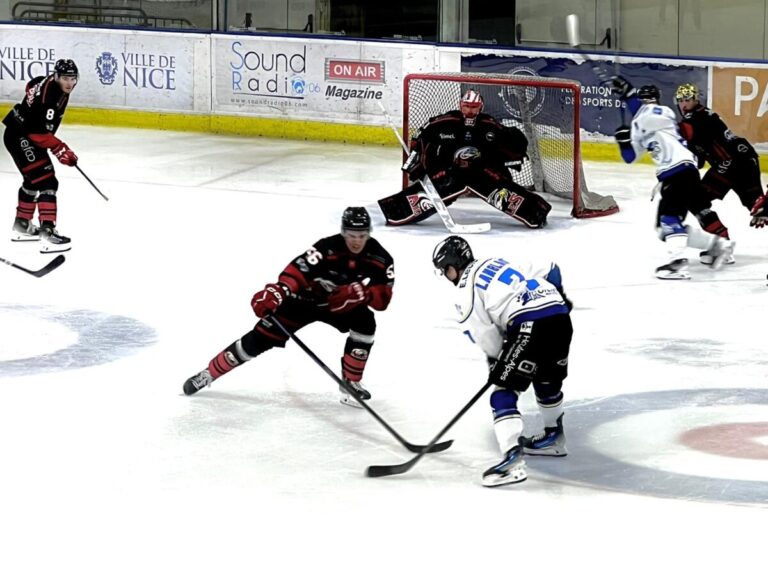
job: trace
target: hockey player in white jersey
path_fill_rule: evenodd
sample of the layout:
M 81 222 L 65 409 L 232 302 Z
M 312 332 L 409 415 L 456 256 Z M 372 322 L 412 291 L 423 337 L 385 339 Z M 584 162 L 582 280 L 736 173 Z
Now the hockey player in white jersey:
M 675 114 L 670 107 L 660 105 L 660 91 L 656 86 L 647 85 L 635 90 L 624 78 L 618 76 L 613 79 L 613 91 L 622 97 L 633 116 L 631 126 L 622 125 L 614 132 L 624 162 L 631 163 L 647 151 L 656 165 L 656 175 L 661 187 L 656 226 L 660 239 L 666 243 L 669 257 L 668 262 L 656 269 L 656 277 L 663 279 L 689 279 L 688 261 L 685 255 L 687 245 L 708 252 L 712 257 L 712 267 L 717 269 L 732 256 L 734 243 L 728 239 L 727 230 L 711 207 L 711 202 L 703 190 L 695 156 L 691 153 L 679 132 Z M 703 230 L 683 224 L 688 211 L 695 216 Z
M 562 386 L 567 374 L 569 348 L 573 331 L 569 313 L 571 305 L 563 290 L 559 266 L 551 262 L 536 264 L 515 258 L 514 263 L 503 258 L 476 260 L 468 243 L 460 236 L 450 236 L 437 245 L 433 254 L 433 264 L 459 291 L 456 307 L 462 331 L 483 350 L 489 361 L 489 380 L 494 386 L 490 401 L 494 417 L 494 430 L 503 458 L 499 463 L 484 472 L 482 482 L 488 487 L 520 482 L 526 480 L 524 454 L 554 456 L 567 455 L 563 425 Z M 518 397 L 532 384 L 544 423 L 544 432 L 532 437 L 523 437 L 523 424 L 518 407 Z

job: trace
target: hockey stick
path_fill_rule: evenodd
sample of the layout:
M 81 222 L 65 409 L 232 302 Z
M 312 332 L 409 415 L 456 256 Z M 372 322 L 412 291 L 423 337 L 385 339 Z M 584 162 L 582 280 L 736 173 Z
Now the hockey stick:
M 596 77 L 603 83 L 609 82 L 610 78 L 606 72 L 600 68 L 597 62 L 591 58 L 591 56 L 585 52 L 580 43 L 579 30 L 579 20 L 577 14 L 569 14 L 566 18 L 566 30 L 570 46 L 580 53 L 582 57 L 590 66 Z
M 0 262 L 39 278 L 46 275 L 57 268 L 65 262 L 65 255 L 59 255 L 42 268 L 38 270 L 31 270 L 0 257 Z
M 82 175 L 88 182 L 105 200 L 105 201 L 109 201 L 109 198 L 103 193 L 101 191 L 94 183 L 84 172 L 80 167 L 79 165 L 75 165 L 75 167 Z
M 488 223 L 474 224 L 457 224 L 452 217 L 434 185 L 428 175 L 418 180 L 425 192 L 428 198 L 450 232 L 458 234 L 482 233 L 490 230 L 492 226 Z M 406 155 L 409 153 L 408 147 L 392 121 L 382 102 L 377 100 L 377 102 L 384 115 L 389 126 L 394 133 Z
M 391 465 L 372 465 L 367 468 L 366 473 L 367 477 L 380 477 L 401 474 L 409 470 L 423 457 L 425 453 L 432 452 L 431 448 L 434 447 L 441 437 L 471 408 L 482 395 L 491 387 L 492 383 L 489 381 L 483 386 L 461 410 L 451 420 L 435 437 L 427 446 L 426 449 L 410 460 L 401 464 Z
M 452 444 L 454 440 L 450 440 L 437 444 L 433 442 L 426 446 L 409 443 L 401 436 L 371 408 L 364 401 L 357 392 L 348 385 L 344 380 L 340 378 L 308 347 L 293 333 L 286 328 L 276 317 L 271 315 L 270 320 L 291 339 L 340 386 L 348 393 L 409 451 L 420 454 L 424 451 L 433 452 L 438 452 L 448 449 Z

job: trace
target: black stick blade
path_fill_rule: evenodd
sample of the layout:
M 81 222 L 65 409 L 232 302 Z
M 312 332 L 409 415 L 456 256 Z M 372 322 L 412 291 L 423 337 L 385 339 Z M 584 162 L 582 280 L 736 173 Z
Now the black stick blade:
M 405 463 L 393 465 L 371 465 L 366 470 L 366 475 L 369 477 L 381 477 L 402 474 L 411 469 L 420 458 L 421 453 Z
M 65 262 L 65 256 L 61 254 L 52 260 L 45 266 L 39 270 L 30 273 L 36 277 L 41 277 L 46 275 L 60 266 Z
M 431 446 L 406 443 L 405 448 L 414 453 L 422 453 L 426 450 L 427 453 L 435 453 L 443 451 L 449 449 L 453 443 L 453 440 L 448 440 Z

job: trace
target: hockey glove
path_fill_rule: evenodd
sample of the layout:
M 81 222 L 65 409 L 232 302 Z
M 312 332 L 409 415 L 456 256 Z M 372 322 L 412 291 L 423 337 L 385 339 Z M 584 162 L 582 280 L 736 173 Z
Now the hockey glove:
M 762 228 L 768 224 L 768 206 L 766 203 L 768 199 L 768 196 L 764 195 L 757 199 L 750 212 L 752 218 L 750 221 L 750 226 L 757 228 Z
M 263 318 L 275 312 L 277 309 L 290 294 L 289 288 L 284 283 L 271 283 L 266 285 L 264 289 L 256 293 L 251 300 L 251 305 L 254 312 L 258 317 Z
M 359 282 L 355 282 L 350 284 L 339 286 L 332 291 L 328 298 L 328 303 L 330 312 L 335 313 L 343 313 L 348 312 L 359 306 L 368 303 L 368 292 L 366 286 Z
M 616 130 L 614 134 L 616 140 L 621 149 L 627 148 L 631 148 L 631 131 L 630 127 L 625 125 L 620 125 Z
M 65 143 L 61 142 L 51 150 L 61 164 L 69 166 L 74 166 L 77 164 L 78 158 L 75 154 Z
M 627 97 L 633 88 L 631 84 L 627 80 L 620 76 L 614 76 L 611 80 L 611 91 L 618 96 L 623 99 Z

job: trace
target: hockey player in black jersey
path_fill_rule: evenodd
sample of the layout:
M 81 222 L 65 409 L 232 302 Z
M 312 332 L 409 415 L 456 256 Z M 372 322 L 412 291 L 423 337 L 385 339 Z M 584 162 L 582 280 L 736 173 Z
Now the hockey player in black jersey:
M 755 150 L 748 140 L 733 133 L 718 115 L 700 102 L 700 90 L 696 85 L 688 83 L 678 86 L 675 96 L 683 120 L 679 123 L 681 134 L 686 140 L 691 151 L 697 156 L 700 169 L 706 161 L 710 167 L 702 179 L 702 185 L 712 200 L 723 199 L 729 190 L 734 190 L 742 203 L 751 213 L 750 225 L 759 228 L 764 227 L 768 221 L 768 208 L 761 181 L 759 158 Z
M 431 179 L 442 199 L 449 205 L 462 195 L 473 194 L 531 228 L 539 228 L 545 225 L 551 207 L 543 198 L 515 183 L 510 174 L 509 169 L 520 170 L 527 157 L 528 140 L 518 128 L 505 126 L 489 115 L 482 113 L 483 100 L 479 93 L 469 89 L 461 99 L 460 108 L 432 118 L 413 135 L 410 144 L 410 154 L 402 168 L 414 182 L 404 190 L 378 201 L 388 225 L 402 225 L 418 222 L 436 213 L 418 181 L 426 175 Z
M 40 252 L 62 252 L 71 249 L 70 239 L 59 234 L 56 229 L 58 181 L 48 151 L 52 153 L 61 164 L 75 167 L 78 159 L 74 152 L 55 135 L 62 121 L 70 96 L 78 81 L 78 68 L 72 60 L 62 59 L 55 63 L 53 75 L 35 77 L 26 86 L 24 98 L 5 117 L 4 142 L 24 180 L 18 192 L 18 201 L 12 236 L 12 241 L 28 241 L 41 240 Z M 32 222 L 37 205 L 39 227 Z
M 325 323 L 348 335 L 341 361 L 342 377 L 364 400 L 372 397 L 362 384 L 364 369 L 374 342 L 376 323 L 373 310 L 384 311 L 389 305 L 395 279 L 393 259 L 377 240 L 370 236 L 371 222 L 369 213 L 362 207 L 349 207 L 344 211 L 341 222 L 341 233 L 319 240 L 305 252 L 293 259 L 278 276 L 277 282 L 268 284 L 253 296 L 251 306 L 260 319 L 253 329 L 219 353 L 210 361 L 207 368 L 189 378 L 182 387 L 186 395 L 192 395 L 226 373 L 274 347 L 284 347 L 288 337 L 271 320 L 272 314 L 284 326 L 294 332 L 314 322 Z M 342 388 L 341 403 L 353 406 L 359 406 Z

